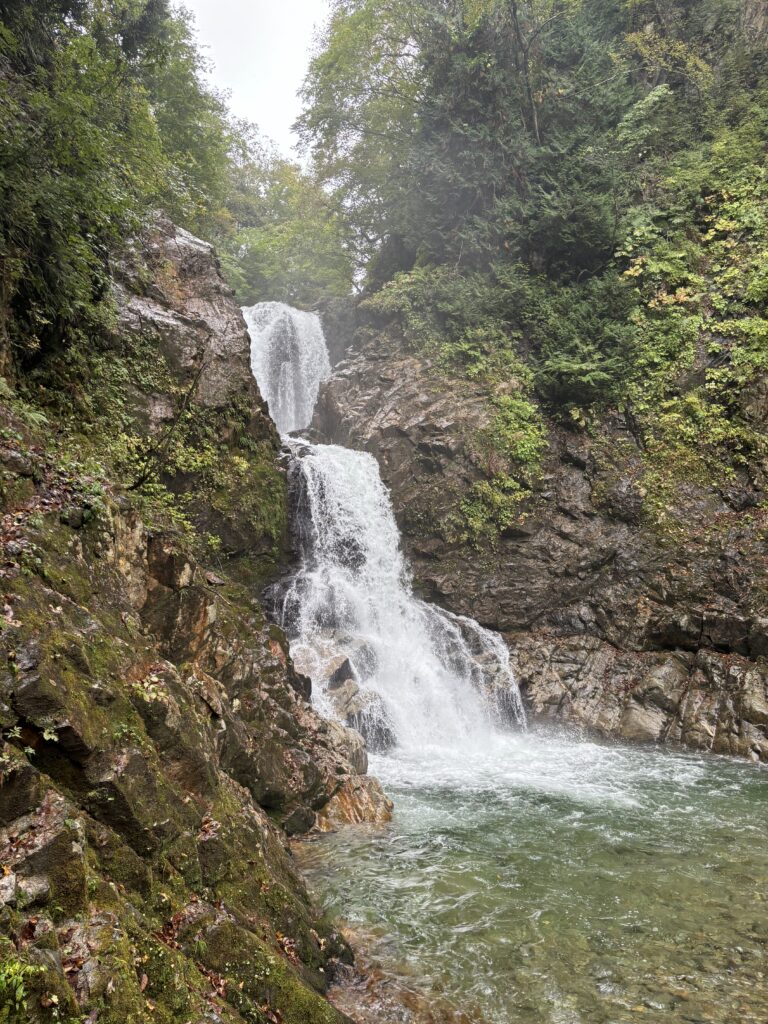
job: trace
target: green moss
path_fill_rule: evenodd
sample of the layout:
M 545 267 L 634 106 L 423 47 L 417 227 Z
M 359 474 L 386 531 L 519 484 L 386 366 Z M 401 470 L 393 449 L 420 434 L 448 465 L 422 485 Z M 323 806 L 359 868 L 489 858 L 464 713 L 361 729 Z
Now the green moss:
M 520 517 L 520 504 L 532 494 L 532 485 L 539 474 L 548 442 L 543 414 L 533 396 L 533 373 L 519 355 L 520 332 L 512 327 L 501 303 L 499 290 L 490 279 L 478 274 L 461 274 L 447 267 L 422 267 L 397 276 L 363 304 L 364 309 L 395 324 L 410 346 L 434 360 L 439 373 L 449 376 L 451 388 L 461 387 L 462 377 L 483 394 L 489 424 L 468 441 L 475 460 L 485 475 L 466 493 L 457 495 L 452 509 L 443 517 L 443 530 L 448 540 L 476 544 L 493 540 Z
M 297 976 L 289 962 L 253 936 L 246 933 L 233 922 L 223 921 L 205 930 L 205 963 L 228 980 L 228 998 L 247 1020 L 258 1022 L 267 1020 L 261 1008 L 268 1008 L 278 1013 L 285 1024 L 340 1024 L 341 1017 L 326 1001 L 316 994 Z
M 132 505 L 151 529 L 175 528 L 204 554 L 249 550 L 257 579 L 271 573 L 284 547 L 287 530 L 287 498 L 285 476 L 276 468 L 276 439 L 244 393 L 221 409 L 186 402 L 190 381 L 168 362 L 156 337 L 132 334 L 107 342 L 98 339 L 92 346 L 79 346 L 60 356 L 51 355 L 37 371 L 25 397 L 49 417 L 55 418 L 60 429 L 53 443 L 46 444 L 85 505 L 86 516 L 97 513 L 105 488 L 114 487 L 117 480 L 130 493 Z M 149 436 L 143 396 L 164 394 L 178 408 L 177 417 L 158 436 Z M 51 584 L 85 604 L 90 581 L 81 574 L 68 581 L 57 574 L 55 557 L 41 568 Z M 55 546 L 54 531 L 49 527 L 49 546 Z
M 51 967 L 55 962 L 43 946 L 28 947 L 21 954 L 7 938 L 0 938 L 0 1020 L 5 1024 L 46 1024 L 59 1021 L 63 1024 L 73 1024 L 79 1019 L 78 1008 L 72 991 L 63 973 Z
M 171 1024 L 184 1019 L 197 1008 L 200 1001 L 199 992 L 207 987 L 206 980 L 188 959 L 179 951 L 166 944 L 142 935 L 136 942 L 133 949 L 133 960 L 136 979 L 139 987 L 143 984 L 145 989 L 140 993 L 143 1011 L 151 1013 L 153 1019 Z M 116 1024 L 119 1019 L 115 1013 Z
M 153 877 L 151 868 L 108 827 L 99 825 L 89 820 L 86 825 L 89 842 L 97 868 L 106 880 L 138 894 L 143 897 L 150 892 Z

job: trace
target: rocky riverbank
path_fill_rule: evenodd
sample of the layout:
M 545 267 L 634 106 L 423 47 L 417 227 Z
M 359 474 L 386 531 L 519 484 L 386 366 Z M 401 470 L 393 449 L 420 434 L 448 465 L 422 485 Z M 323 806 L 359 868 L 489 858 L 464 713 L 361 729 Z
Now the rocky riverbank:
M 248 333 L 210 247 L 160 219 L 135 248 L 135 262 L 117 273 L 119 314 L 109 340 L 94 347 L 89 376 L 75 373 L 66 357 L 48 359 L 33 387 L 57 386 L 70 404 L 59 420 L 53 405 L 42 415 L 30 404 L 31 382 L 20 378 L 4 397 L 0 438 L 3 520 L 0 710 L 2 731 L 0 821 L 0 935 L 6 987 L 18 978 L 25 1020 L 158 1021 L 340 1022 L 345 1019 L 323 997 L 339 963 L 352 960 L 347 943 L 310 903 L 287 846 L 287 836 L 352 818 L 387 815 L 387 801 L 377 783 L 349 761 L 355 736 L 318 718 L 308 703 L 310 683 L 293 668 L 285 635 L 269 622 L 254 595 L 284 557 L 286 498 L 277 437 L 250 373 Z M 95 456 L 143 444 L 135 479 L 111 478 Z M 91 402 L 91 422 L 77 435 L 71 410 L 85 410 Z M 159 483 L 154 490 L 139 485 L 144 466 Z M 114 431 L 98 418 L 114 409 Z

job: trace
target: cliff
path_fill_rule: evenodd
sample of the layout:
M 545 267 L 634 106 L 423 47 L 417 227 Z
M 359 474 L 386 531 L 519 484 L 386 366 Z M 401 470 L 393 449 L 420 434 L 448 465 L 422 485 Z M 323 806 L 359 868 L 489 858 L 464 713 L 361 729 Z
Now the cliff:
M 285 836 L 308 831 L 322 809 L 323 824 L 364 813 L 386 818 L 389 806 L 375 781 L 357 773 L 366 766 L 358 735 L 320 720 L 308 704 L 309 681 L 294 671 L 284 633 L 268 623 L 255 594 L 282 558 L 287 502 L 277 436 L 250 373 L 248 333 L 210 247 L 160 217 L 135 245 L 132 260 L 115 271 L 116 316 L 103 335 L 74 350 L 54 352 L 4 386 L 0 431 L 2 542 L 0 825 L 0 938 L 3 1004 L 17 1020 L 159 1021 L 339 1022 L 345 1018 L 323 999 L 336 964 L 351 954 L 333 926 L 318 915 L 294 869 Z
M 512 523 L 495 536 L 465 537 L 455 528 L 460 506 L 472 486 L 488 477 L 487 463 L 478 456 L 476 440 L 493 414 L 484 385 L 450 374 L 438 361 L 417 353 L 387 329 L 361 340 L 322 390 L 313 427 L 320 437 L 373 452 L 390 489 L 417 587 L 425 597 L 503 633 L 511 648 L 518 680 L 530 711 L 536 717 L 562 719 L 604 734 L 642 742 L 675 742 L 691 747 L 768 761 L 768 563 L 766 559 L 765 466 L 748 466 L 723 490 L 693 476 L 669 481 L 647 473 L 634 425 L 616 414 L 583 428 L 548 419 L 548 449 L 540 480 Z M 768 421 L 767 386 L 763 375 L 744 397 L 745 411 L 758 426 Z

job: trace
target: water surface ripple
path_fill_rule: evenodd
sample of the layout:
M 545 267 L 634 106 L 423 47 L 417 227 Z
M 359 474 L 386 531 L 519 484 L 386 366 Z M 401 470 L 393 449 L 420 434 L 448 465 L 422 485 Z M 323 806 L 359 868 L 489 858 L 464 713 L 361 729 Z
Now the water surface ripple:
M 764 1024 L 768 1019 L 768 903 L 768 774 L 764 768 L 729 759 L 660 750 L 604 745 L 535 730 L 529 734 L 492 737 L 483 749 L 400 751 L 372 758 L 371 768 L 397 803 L 394 822 L 385 828 L 353 827 L 301 846 L 300 859 L 312 885 L 327 907 L 365 937 L 368 952 L 388 976 L 425 995 L 432 1020 L 462 1020 L 492 1024 L 611 1024 L 631 1021 Z M 404 1004 L 391 1020 L 414 1021 L 423 1018 Z M 436 1013 L 438 1004 L 456 1009 L 462 1016 Z

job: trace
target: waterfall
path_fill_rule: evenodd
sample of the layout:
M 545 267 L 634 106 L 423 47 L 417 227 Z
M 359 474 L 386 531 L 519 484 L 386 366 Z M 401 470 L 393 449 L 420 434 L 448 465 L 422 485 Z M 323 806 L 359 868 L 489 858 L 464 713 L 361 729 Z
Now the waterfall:
M 311 421 L 321 381 L 330 375 L 331 369 L 327 348 L 319 318 L 316 314 L 298 310 L 278 302 L 263 302 L 242 310 L 251 338 L 251 359 L 252 371 L 267 402 L 272 417 L 281 435 L 307 427 Z
M 302 565 L 282 598 L 282 620 L 297 667 L 311 677 L 320 709 L 363 731 L 370 748 L 485 745 L 498 727 L 506 723 L 525 724 L 522 703 L 509 662 L 509 652 L 500 637 L 467 618 L 451 614 L 414 596 L 389 495 L 372 454 L 332 445 L 319 445 L 284 437 L 293 454 L 292 478 Z M 305 371 L 309 361 L 316 370 L 328 364 L 316 352 L 318 338 L 326 348 L 318 319 L 271 303 L 246 311 L 253 338 L 254 371 L 272 410 L 281 410 L 278 425 L 285 435 L 289 424 L 307 426 L 322 377 Z

